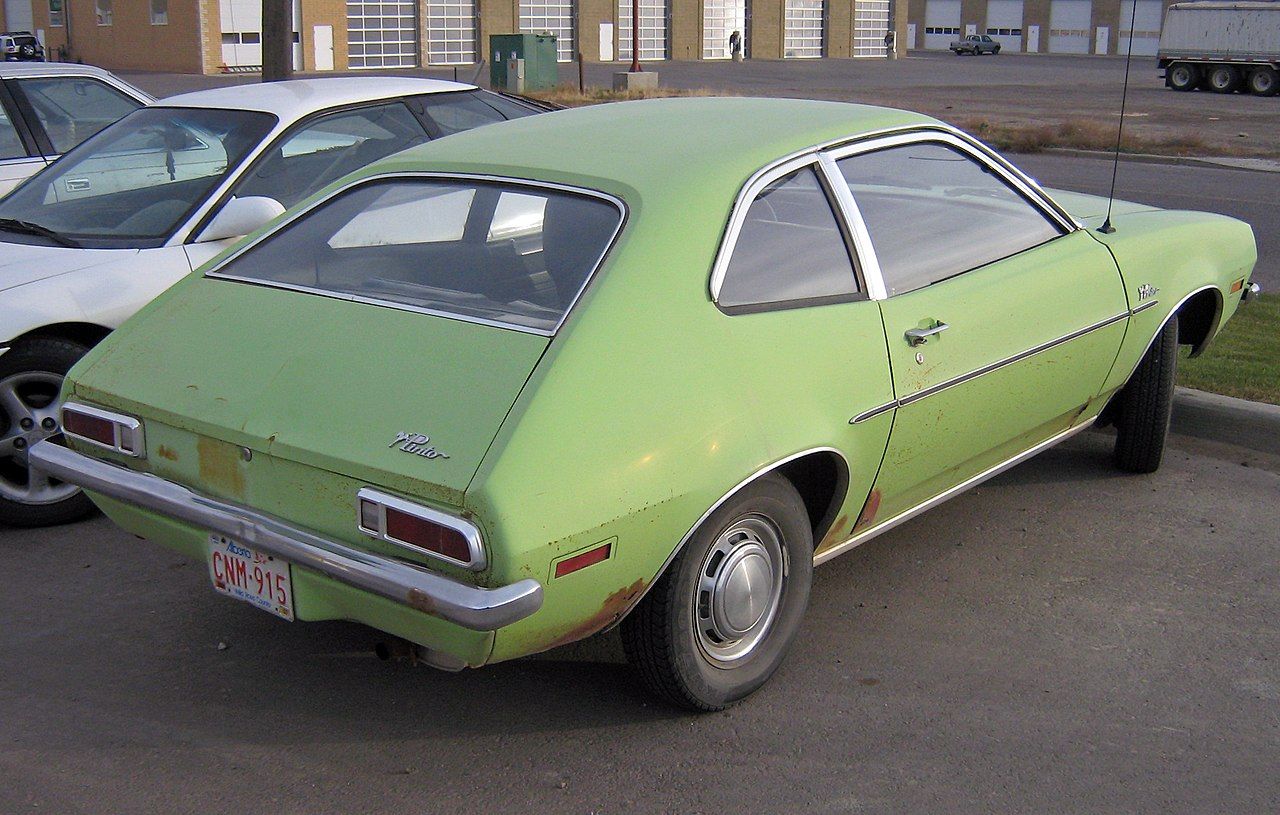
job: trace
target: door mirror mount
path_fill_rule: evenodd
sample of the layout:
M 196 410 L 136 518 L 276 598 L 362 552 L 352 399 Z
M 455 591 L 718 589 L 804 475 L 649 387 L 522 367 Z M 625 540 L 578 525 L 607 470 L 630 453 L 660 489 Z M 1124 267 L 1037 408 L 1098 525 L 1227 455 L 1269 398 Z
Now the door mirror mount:
M 233 238 L 242 237 L 264 226 L 285 211 L 281 203 L 272 198 L 264 196 L 234 197 L 227 201 L 196 239 L 197 244 Z

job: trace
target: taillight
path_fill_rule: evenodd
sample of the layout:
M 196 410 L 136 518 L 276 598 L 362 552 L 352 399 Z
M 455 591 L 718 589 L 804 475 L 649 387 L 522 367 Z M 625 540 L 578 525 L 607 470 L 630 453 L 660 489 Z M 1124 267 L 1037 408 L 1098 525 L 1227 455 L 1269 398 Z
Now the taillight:
M 474 570 L 482 570 L 486 564 L 479 528 L 463 519 L 369 488 L 363 488 L 357 493 L 358 513 L 358 527 L 363 533 L 397 546 Z
M 113 451 L 140 458 L 145 457 L 145 447 L 141 423 L 135 418 L 82 404 L 68 403 L 62 407 L 62 429 L 66 435 Z

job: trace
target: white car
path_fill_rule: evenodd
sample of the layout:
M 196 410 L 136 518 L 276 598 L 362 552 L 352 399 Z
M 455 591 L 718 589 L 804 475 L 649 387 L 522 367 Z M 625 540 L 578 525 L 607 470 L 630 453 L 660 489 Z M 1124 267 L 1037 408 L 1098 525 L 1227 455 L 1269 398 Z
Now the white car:
M 153 97 L 106 71 L 92 66 L 42 62 L 0 63 L 0 194 L 8 192 L 19 183 L 89 137 L 131 112 L 154 101 Z
M 540 112 L 537 104 L 448 81 L 385 77 L 301 80 L 237 86 L 180 95 L 138 110 L 98 133 L 0 200 L 0 523 L 42 525 L 76 519 L 91 508 L 76 488 L 27 469 L 26 449 L 39 440 L 60 433 L 55 401 L 64 373 L 94 344 L 166 288 L 233 243 L 324 186 L 367 163 L 422 142 L 462 130 Z

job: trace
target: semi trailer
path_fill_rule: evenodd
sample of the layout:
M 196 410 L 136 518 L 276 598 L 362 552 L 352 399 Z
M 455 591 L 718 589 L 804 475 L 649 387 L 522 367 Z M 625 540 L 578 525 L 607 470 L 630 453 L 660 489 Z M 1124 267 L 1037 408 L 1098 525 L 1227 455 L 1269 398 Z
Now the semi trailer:
M 1157 64 L 1167 87 L 1180 91 L 1203 89 L 1219 93 L 1245 91 L 1262 96 L 1270 96 L 1280 92 L 1280 2 L 1264 0 L 1237 2 L 1176 2 L 1167 9 L 1161 34 Z

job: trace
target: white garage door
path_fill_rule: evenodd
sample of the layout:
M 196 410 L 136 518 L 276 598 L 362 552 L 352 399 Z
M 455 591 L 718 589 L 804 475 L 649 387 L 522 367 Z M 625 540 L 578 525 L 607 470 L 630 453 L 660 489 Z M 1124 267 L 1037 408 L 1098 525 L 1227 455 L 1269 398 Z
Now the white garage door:
M 853 57 L 883 57 L 887 56 L 884 39 L 889 29 L 890 19 L 890 0 L 856 0 L 854 8 Z
M 1132 55 L 1152 56 L 1157 54 L 1164 7 L 1162 0 L 1137 0 L 1136 25 L 1130 24 L 1135 13 L 1131 0 L 1121 0 L 1121 23 L 1117 54 L 1124 54 L 1128 52 L 1131 31 L 1133 36 Z
M 952 41 L 959 38 L 960 34 L 961 4 L 960 0 L 926 0 L 926 9 L 924 49 L 947 49 Z
M 825 30 L 825 0 L 785 0 L 784 13 L 784 50 L 783 54 L 785 58 L 822 58 L 823 48 Z
M 1021 51 L 1022 44 L 1023 0 L 988 0 L 986 28 L 986 33 L 1000 43 L 1002 51 Z
M 644 61 L 665 60 L 667 56 L 668 13 L 666 0 L 640 0 L 640 59 Z M 619 0 L 618 11 L 618 59 L 629 62 L 632 58 L 632 0 Z
M 394 2 L 368 2 L 364 0 L 347 0 L 349 55 L 349 67 L 354 68 L 415 67 L 418 63 L 418 33 L 416 3 L 412 0 L 398 0 Z
M 34 31 L 32 4 L 31 0 L 4 0 L 5 22 L 8 31 Z
M 229 67 L 260 67 L 262 63 L 261 33 L 262 29 L 262 0 L 220 0 L 220 7 L 223 63 Z M 301 17 L 299 0 L 294 0 L 293 19 L 294 27 L 293 66 L 296 71 L 301 69 L 301 46 L 299 32 Z
M 704 0 L 703 15 L 703 59 L 727 59 L 731 57 L 729 38 L 735 30 L 743 37 L 745 47 L 745 0 Z
M 424 7 L 428 64 L 437 65 L 470 64 L 476 62 L 475 9 L 475 0 L 427 0 Z
M 1051 0 L 1049 52 L 1086 54 L 1090 53 L 1092 42 L 1091 19 L 1091 0 Z
M 574 19 L 574 0 L 520 0 L 519 12 L 520 16 L 520 31 L 524 33 L 549 33 L 557 36 L 557 57 L 559 62 L 569 62 L 575 60 Z

